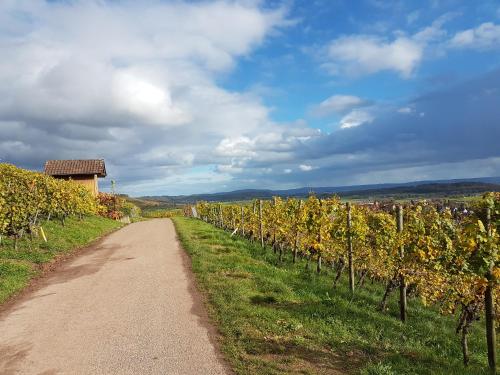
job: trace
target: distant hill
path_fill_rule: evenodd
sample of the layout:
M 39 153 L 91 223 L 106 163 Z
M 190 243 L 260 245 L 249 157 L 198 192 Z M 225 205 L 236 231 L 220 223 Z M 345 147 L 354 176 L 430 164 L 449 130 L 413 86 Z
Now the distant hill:
M 346 197 L 363 199 L 374 198 L 400 198 L 424 196 L 435 197 L 442 197 L 460 195 L 473 195 L 489 191 L 500 191 L 500 177 L 487 177 L 485 178 L 478 178 L 453 180 L 420 181 L 404 183 L 394 183 L 329 187 L 305 187 L 293 189 L 281 190 L 257 189 L 246 189 L 227 192 L 173 196 L 147 196 L 139 198 L 143 200 L 176 204 L 191 203 L 202 200 L 209 201 L 237 201 L 253 199 L 269 199 L 274 196 L 287 197 L 307 197 L 311 192 L 319 196 L 337 195 L 341 197 Z
M 160 199 L 160 200 L 149 198 L 136 198 L 130 197 L 125 194 L 120 194 L 121 197 L 139 207 L 142 211 L 161 209 L 169 209 L 176 208 L 175 202 L 170 200 Z M 184 203 L 180 202 L 177 204 L 181 205 Z

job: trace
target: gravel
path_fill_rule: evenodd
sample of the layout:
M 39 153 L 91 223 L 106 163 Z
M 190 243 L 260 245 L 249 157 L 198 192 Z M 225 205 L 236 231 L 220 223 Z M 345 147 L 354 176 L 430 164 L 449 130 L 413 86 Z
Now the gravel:
M 200 296 L 196 290 L 189 267 L 189 261 L 177 242 L 174 226 L 169 219 L 158 219 L 132 224 L 112 234 L 89 250 L 61 267 L 44 280 L 38 288 L 24 296 L 0 315 L 0 374 L 231 374 L 216 347 L 216 332 L 209 322 Z

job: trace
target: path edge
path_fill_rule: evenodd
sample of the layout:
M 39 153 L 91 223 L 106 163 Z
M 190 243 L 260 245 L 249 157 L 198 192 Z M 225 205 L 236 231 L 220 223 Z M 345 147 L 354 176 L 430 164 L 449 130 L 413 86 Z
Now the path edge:
M 188 291 L 193 301 L 193 305 L 191 308 L 191 312 L 198 317 L 199 324 L 207 330 L 208 337 L 210 342 L 213 346 L 218 361 L 225 370 L 227 375 L 234 375 L 235 372 L 226 357 L 224 356 L 222 348 L 223 344 L 223 336 L 210 313 L 210 304 L 208 300 L 208 296 L 198 287 L 198 282 L 195 274 L 192 268 L 192 259 L 181 243 L 174 220 L 168 218 L 175 231 L 175 240 L 182 259 L 182 265 L 188 280 Z

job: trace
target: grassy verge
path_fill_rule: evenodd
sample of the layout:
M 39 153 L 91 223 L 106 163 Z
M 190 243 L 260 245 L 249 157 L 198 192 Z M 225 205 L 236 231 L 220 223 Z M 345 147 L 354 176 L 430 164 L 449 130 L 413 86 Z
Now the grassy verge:
M 54 221 L 48 222 L 42 226 L 48 239 L 47 243 L 43 242 L 41 238 L 36 238 L 31 241 L 27 239 L 19 241 L 18 249 L 14 250 L 13 242 L 8 239 L 3 239 L 0 248 L 0 304 L 26 286 L 31 278 L 37 275 L 41 265 L 54 259 L 58 254 L 69 253 L 74 249 L 82 246 L 121 226 L 119 222 L 104 218 L 93 216 L 82 219 L 71 218 L 67 220 L 64 227 L 58 222 Z
M 416 300 L 409 300 L 409 322 L 403 324 L 397 320 L 397 296 L 393 296 L 387 313 L 378 312 L 376 308 L 383 294 L 383 285 L 371 284 L 357 290 L 354 298 L 350 297 L 346 279 L 336 289 L 332 288 L 332 272 L 324 272 L 321 276 L 304 270 L 304 263 L 292 264 L 288 258 L 284 264 L 278 264 L 277 258 L 269 249 L 265 250 L 244 239 L 234 237 L 201 221 L 175 216 L 174 221 L 181 243 L 192 259 L 192 265 L 199 287 L 207 297 L 209 312 L 218 326 L 222 336 L 222 351 L 237 373 L 242 374 L 361 374 L 366 375 L 433 374 L 486 374 L 487 364 L 483 322 L 476 323 L 470 336 L 471 362 L 468 368 L 463 367 L 459 338 L 455 333 L 456 317 L 442 317 L 437 311 L 423 306 Z

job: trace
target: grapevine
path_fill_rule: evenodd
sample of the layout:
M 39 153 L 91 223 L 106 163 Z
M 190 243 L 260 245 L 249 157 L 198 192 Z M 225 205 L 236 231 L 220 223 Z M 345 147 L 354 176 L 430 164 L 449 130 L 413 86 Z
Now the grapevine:
M 3 162 L 0 166 L 0 236 L 12 237 L 17 247 L 17 240 L 27 234 L 36 233 L 43 218 L 47 219 L 54 218 L 59 219 L 63 223 L 68 216 L 80 216 L 98 213 L 99 208 L 98 204 L 90 192 L 84 187 L 72 181 L 58 180 L 40 173 L 24 170 Z
M 498 250 L 500 243 L 500 193 L 487 193 L 467 215 L 460 215 L 443 206 L 437 206 L 425 201 L 408 204 L 401 208 L 404 225 L 398 232 L 394 208 L 375 205 L 351 205 L 349 225 L 347 208 L 337 197 L 322 199 L 312 196 L 305 200 L 275 198 L 271 201 L 262 202 L 263 211 L 262 220 L 259 220 L 258 209 L 260 202 L 256 200 L 242 209 L 239 205 L 199 202 L 195 207 L 203 220 L 233 231 L 244 221 L 245 236 L 252 240 L 258 240 L 261 224 L 265 243 L 279 253 L 279 261 L 283 261 L 286 252 L 290 253 L 294 263 L 299 255 L 307 259 L 307 269 L 312 260 L 316 261 L 317 271 L 321 272 L 322 261 L 329 261 L 335 268 L 334 286 L 346 267 L 349 244 L 352 248 L 353 261 L 358 287 L 362 286 L 366 278 L 386 284 L 386 290 L 380 306 L 385 311 L 389 294 L 399 286 L 408 287 L 409 295 L 419 297 L 425 305 L 437 305 L 443 314 L 458 314 L 457 328 L 463 348 L 464 364 L 468 364 L 468 351 L 467 336 L 474 321 L 478 320 L 486 306 L 485 297 L 489 288 L 491 295 L 500 296 L 500 258 Z M 500 311 L 499 297 L 493 299 L 493 310 Z M 497 330 L 500 324 L 500 314 L 490 314 L 494 317 Z

